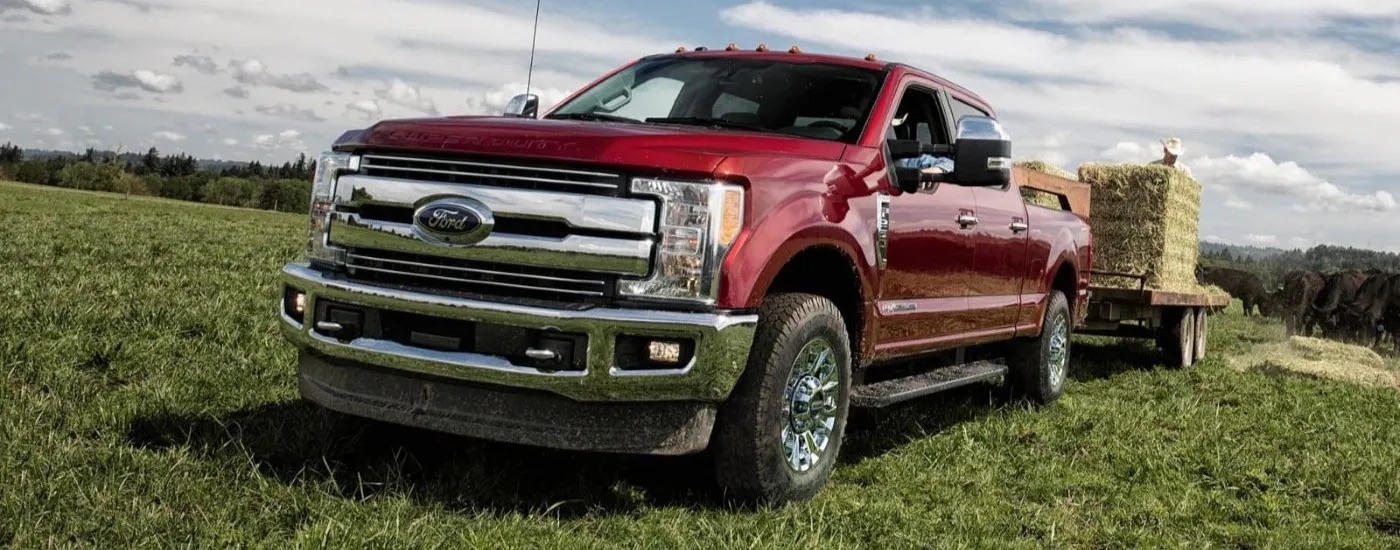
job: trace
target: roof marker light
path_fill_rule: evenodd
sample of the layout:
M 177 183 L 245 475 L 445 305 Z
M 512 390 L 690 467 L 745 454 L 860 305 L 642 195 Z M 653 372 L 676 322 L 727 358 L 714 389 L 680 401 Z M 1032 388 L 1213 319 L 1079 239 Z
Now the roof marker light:
M 802 53 L 801 49 L 796 45 L 793 45 L 788 51 L 788 53 L 796 54 L 801 53 Z
M 877 59 L 875 54 L 873 53 L 869 53 L 864 59 L 869 62 L 873 62 Z
M 769 49 L 766 44 L 765 44 L 760 43 L 756 49 L 756 51 L 761 52 L 765 52 L 769 51 Z
M 675 53 L 683 53 L 687 51 L 687 48 L 683 46 L 679 46 L 675 51 Z
M 738 47 L 735 43 L 731 42 L 726 46 L 725 51 L 737 51 Z

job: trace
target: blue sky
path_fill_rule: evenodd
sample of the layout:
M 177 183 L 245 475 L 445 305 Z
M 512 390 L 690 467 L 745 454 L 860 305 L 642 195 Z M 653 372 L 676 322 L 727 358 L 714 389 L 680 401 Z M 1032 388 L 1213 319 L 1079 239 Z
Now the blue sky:
M 1324 242 L 1400 250 L 1395 181 L 1400 165 L 1391 128 L 1400 127 L 1400 3 L 1393 0 L 1180 0 L 1164 3 L 1099 0 L 919 1 L 870 0 L 663 2 L 632 0 L 545 0 L 534 84 L 548 103 L 621 62 L 684 45 L 800 46 L 810 51 L 877 55 L 922 66 L 976 90 L 995 104 L 1014 139 L 1017 157 L 1047 160 L 1071 169 L 1086 161 L 1145 161 L 1159 155 L 1161 137 L 1180 136 L 1187 145 L 1186 161 L 1206 187 L 1201 234 L 1211 240 L 1290 247 Z M 534 4 L 526 0 L 0 0 L 0 138 L 35 147 L 78 149 L 88 146 L 180 150 L 207 157 L 277 160 L 321 149 L 344 129 L 401 116 L 497 112 L 525 82 Z

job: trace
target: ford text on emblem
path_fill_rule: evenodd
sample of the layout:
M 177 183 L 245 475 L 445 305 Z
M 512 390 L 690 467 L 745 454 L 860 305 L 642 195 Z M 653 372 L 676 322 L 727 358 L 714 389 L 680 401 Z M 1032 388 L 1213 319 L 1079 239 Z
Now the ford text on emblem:
M 413 214 L 413 226 L 417 233 L 428 240 L 449 244 L 473 244 L 482 240 L 488 236 L 494 227 L 494 217 L 489 207 L 479 201 L 465 197 L 449 197 L 437 199 L 422 205 Z

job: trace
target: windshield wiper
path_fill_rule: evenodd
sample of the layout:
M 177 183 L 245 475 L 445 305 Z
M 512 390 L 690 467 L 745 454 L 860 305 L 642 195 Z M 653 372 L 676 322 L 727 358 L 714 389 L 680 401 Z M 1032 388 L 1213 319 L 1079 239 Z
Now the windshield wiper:
M 549 115 L 545 118 L 552 119 L 584 120 L 599 121 L 604 121 L 634 123 L 638 123 L 642 121 L 630 118 L 593 112 L 583 112 L 581 113 L 561 113 Z
M 768 132 L 769 130 L 760 126 L 735 122 L 727 120 L 714 118 L 694 117 L 654 117 L 645 119 L 647 123 L 681 124 L 710 126 L 764 132 Z

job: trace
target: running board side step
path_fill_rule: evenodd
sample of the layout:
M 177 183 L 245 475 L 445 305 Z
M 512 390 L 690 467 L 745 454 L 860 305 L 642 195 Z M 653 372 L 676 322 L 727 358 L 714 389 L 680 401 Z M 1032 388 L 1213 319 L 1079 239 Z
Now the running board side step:
M 939 392 L 983 381 L 1006 374 L 1009 369 L 1006 364 L 990 361 L 978 361 L 959 365 L 939 368 L 919 374 L 853 387 L 850 402 L 853 407 L 878 408 Z

